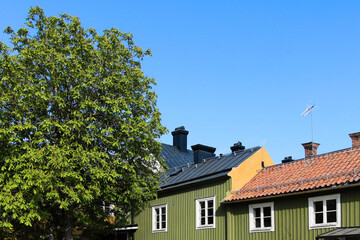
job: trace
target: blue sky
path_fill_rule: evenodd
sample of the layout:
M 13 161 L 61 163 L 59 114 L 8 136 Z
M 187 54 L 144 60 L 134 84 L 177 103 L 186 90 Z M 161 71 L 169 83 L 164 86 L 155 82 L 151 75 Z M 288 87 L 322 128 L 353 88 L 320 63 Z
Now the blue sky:
M 163 1 L 67 1 L 13 0 L 0 2 L 0 30 L 9 25 L 16 29 L 23 26 L 30 6 L 40 5 L 48 16 L 66 13 L 79 17 L 85 28 L 94 27 L 99 33 L 107 28 L 115 27 L 125 32 L 133 33 L 136 44 L 146 49 L 151 49 L 153 56 L 144 60 L 143 69 L 146 75 L 154 77 L 157 83 L 158 106 L 162 114 L 162 123 L 171 131 L 161 138 L 162 142 L 172 144 L 171 130 L 183 124 L 189 131 L 188 146 L 200 143 L 218 148 L 216 153 L 228 153 L 235 142 L 240 141 L 247 147 L 262 145 L 267 149 L 274 162 L 279 163 L 287 155 L 296 159 L 304 157 L 303 143 L 311 141 L 311 126 L 310 115 L 303 117 L 299 116 L 307 106 L 315 104 L 313 115 L 314 141 L 320 143 L 319 154 L 352 146 L 348 133 L 360 132 L 360 1 L 334 1 L 330 0 L 306 1 Z M 7 35 L 0 33 L 0 40 L 7 43 Z

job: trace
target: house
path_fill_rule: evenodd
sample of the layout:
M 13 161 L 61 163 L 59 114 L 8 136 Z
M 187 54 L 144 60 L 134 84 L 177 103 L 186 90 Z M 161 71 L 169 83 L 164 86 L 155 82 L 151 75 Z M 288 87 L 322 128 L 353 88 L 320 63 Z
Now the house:
M 226 205 L 220 205 L 221 201 L 233 191 L 239 189 L 257 174 L 257 170 L 274 164 L 264 147 L 246 148 L 239 142 L 230 147 L 232 153 L 215 155 L 215 148 L 199 144 L 191 146 L 191 150 L 187 149 L 187 137 L 189 132 L 183 127 L 179 127 L 172 132 L 173 138 L 173 145 L 163 144 L 162 156 L 169 168 L 162 180 L 158 194 L 158 199 L 151 201 L 149 207 L 135 216 L 135 223 L 139 225 L 134 235 L 136 240 L 167 239 L 176 240 L 197 239 L 216 240 L 225 239 L 228 223 L 226 217 Z
M 352 147 L 345 149 L 318 155 L 317 150 L 319 144 L 311 142 L 303 144 L 305 151 L 305 158 L 294 161 L 288 157 L 280 164 L 264 168 L 247 183 L 222 201 L 221 205 L 227 209 L 226 214 L 227 225 L 226 230 L 228 240 L 241 239 L 270 239 L 283 240 L 296 239 L 300 240 L 315 239 L 323 239 L 360 240 L 360 133 L 350 134 L 352 141 Z

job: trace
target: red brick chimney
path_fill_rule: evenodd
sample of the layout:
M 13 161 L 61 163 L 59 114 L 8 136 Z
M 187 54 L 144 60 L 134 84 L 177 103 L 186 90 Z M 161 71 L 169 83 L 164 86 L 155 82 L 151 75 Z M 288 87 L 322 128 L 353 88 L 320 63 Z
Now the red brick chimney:
M 356 132 L 358 133 L 353 133 L 348 135 L 351 137 L 352 141 L 352 147 L 356 147 L 360 146 L 360 132 Z
M 307 142 L 309 143 L 304 143 L 302 144 L 305 150 L 305 158 L 317 155 L 317 149 L 320 144 L 312 142 Z

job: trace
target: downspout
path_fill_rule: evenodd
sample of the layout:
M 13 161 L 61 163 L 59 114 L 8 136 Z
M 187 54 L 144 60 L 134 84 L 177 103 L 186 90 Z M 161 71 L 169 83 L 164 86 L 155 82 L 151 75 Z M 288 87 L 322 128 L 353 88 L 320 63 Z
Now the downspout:
M 225 207 L 226 214 L 225 215 L 225 240 L 228 240 L 229 238 L 228 234 L 229 234 L 228 226 L 229 224 L 229 216 L 230 214 L 229 207 L 227 204 Z
M 135 224 L 134 217 L 134 212 L 131 212 L 131 225 L 133 226 Z M 131 235 L 132 239 L 133 240 L 135 240 L 135 233 L 133 230 Z

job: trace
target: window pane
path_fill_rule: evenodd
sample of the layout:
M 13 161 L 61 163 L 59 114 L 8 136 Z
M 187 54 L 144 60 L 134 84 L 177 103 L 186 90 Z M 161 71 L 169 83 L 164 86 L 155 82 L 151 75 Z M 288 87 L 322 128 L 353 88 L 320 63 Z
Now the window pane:
M 260 221 L 261 219 L 260 218 L 256 218 L 255 221 L 255 226 L 256 228 L 260 228 L 261 226 L 261 222 Z
M 162 222 L 162 228 L 165 229 L 166 227 L 166 222 Z
M 166 210 L 165 207 L 162 207 L 161 210 L 162 214 L 165 214 Z
M 327 211 L 332 210 L 336 210 L 336 199 L 331 199 L 333 200 L 328 200 L 326 201 Z
M 213 221 L 214 217 L 210 216 L 212 217 L 208 217 L 208 223 L 209 225 L 213 224 L 214 219 Z
M 316 224 L 320 224 L 323 223 L 323 213 L 315 213 L 315 222 Z
M 255 217 L 260 217 L 260 208 L 254 208 L 254 213 Z
M 166 215 L 164 213 L 162 216 L 162 221 L 166 221 Z
M 208 209 L 208 216 L 213 216 L 213 209 L 211 208 L 212 209 Z
M 206 202 L 202 201 L 200 203 L 199 201 L 200 207 L 201 209 L 205 209 L 205 203 Z
M 156 229 L 160 229 L 160 223 L 158 221 L 156 224 Z
M 201 217 L 204 217 L 205 215 L 205 209 L 202 209 L 201 212 Z
M 271 227 L 271 217 L 265 217 L 264 220 L 264 227 Z
M 263 212 L 264 216 L 264 217 L 269 216 L 271 216 L 271 208 L 269 207 L 264 207 L 263 210 L 264 214 Z
M 323 210 L 323 201 L 316 201 L 318 202 L 314 202 L 314 206 L 315 212 L 322 212 Z
M 159 208 L 155 208 L 156 215 L 160 214 L 159 213 Z
M 213 206 L 213 200 L 209 200 L 208 203 L 208 208 L 212 208 Z
M 327 212 L 327 221 L 328 223 L 332 222 L 336 222 L 336 211 L 331 211 L 333 212 Z
M 205 217 L 201 217 L 201 225 L 205 225 Z

